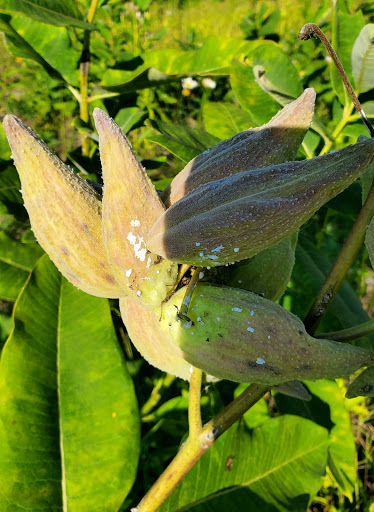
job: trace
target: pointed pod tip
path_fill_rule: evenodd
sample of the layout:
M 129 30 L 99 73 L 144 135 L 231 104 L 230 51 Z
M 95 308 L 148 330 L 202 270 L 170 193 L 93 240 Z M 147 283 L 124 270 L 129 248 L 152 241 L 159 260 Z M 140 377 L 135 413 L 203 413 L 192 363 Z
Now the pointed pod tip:
M 12 135 L 13 132 L 19 131 L 20 127 L 23 130 L 27 130 L 27 127 L 23 124 L 21 120 L 15 116 L 11 114 L 8 114 L 4 117 L 3 122 L 3 126 L 6 133 L 8 137 Z

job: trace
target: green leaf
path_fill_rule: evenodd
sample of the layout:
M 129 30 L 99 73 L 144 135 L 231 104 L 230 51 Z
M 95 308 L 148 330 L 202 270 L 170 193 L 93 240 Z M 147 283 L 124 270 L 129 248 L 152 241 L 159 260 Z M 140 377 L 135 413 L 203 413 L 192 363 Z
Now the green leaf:
M 59 80 L 64 80 L 60 73 L 56 70 L 18 33 L 10 24 L 13 19 L 9 16 L 0 14 L 0 31 L 4 33 L 7 41 L 7 48 L 14 56 L 32 60 L 41 64 L 50 76 Z
M 262 89 L 275 99 L 279 103 L 283 106 L 297 98 L 302 93 L 303 89 L 298 74 L 289 57 L 281 48 L 275 45 L 267 45 L 259 45 L 248 57 L 252 61 L 253 69 L 256 81 Z
M 270 415 L 267 401 L 262 397 L 251 409 L 244 413 L 243 418 L 247 427 L 250 429 L 256 428 L 262 425 L 266 421 L 271 419 Z M 234 398 L 236 398 L 249 386 L 245 382 L 237 386 L 234 393 Z
M 203 114 L 204 124 L 208 132 L 222 140 L 230 138 L 234 135 L 251 127 L 253 123 L 252 118 L 249 113 L 232 103 L 226 102 L 206 102 L 203 107 Z
M 269 121 L 279 110 L 279 105 L 271 96 L 262 90 L 256 81 L 255 78 L 252 67 L 243 64 L 235 63 L 231 68 L 231 75 L 230 80 L 233 93 L 240 104 L 251 116 L 256 126 L 259 126 Z
M 28 217 L 25 209 L 23 206 L 23 200 L 20 192 L 21 184 L 15 167 L 8 162 L 0 162 L 0 214 L 8 213 L 16 216 L 20 220 L 25 221 Z
M 10 149 L 5 133 L 4 129 L 2 124 L 0 124 L 0 159 L 5 160 L 6 160 L 10 159 L 11 153 Z
M 185 51 L 174 49 L 154 50 L 130 60 L 119 63 L 117 69 L 108 69 L 104 74 L 101 86 L 108 90 L 119 92 L 126 92 L 156 85 L 163 82 L 179 80 L 180 76 L 195 74 L 221 75 L 230 73 L 228 69 L 233 60 L 248 52 L 256 43 L 239 39 L 211 36 L 206 39 L 200 49 L 191 51 Z
M 171 124 L 159 121 L 150 121 L 151 126 L 162 133 L 160 135 L 148 136 L 147 140 L 159 144 L 185 163 L 187 163 L 193 158 L 219 142 L 221 140 L 200 129 L 195 129 L 185 126 Z
M 73 0 L 0 0 L 0 11 L 7 13 L 26 16 L 37 21 L 58 26 L 72 26 L 88 30 L 96 30 L 95 26 L 84 21 L 76 4 Z M 44 30 L 45 27 L 40 27 L 40 30 Z
M 374 74 L 374 24 L 368 24 L 364 27 L 363 27 L 354 43 L 351 56 L 353 73 L 357 91 L 361 92 L 365 92 L 374 88 L 373 78 Z
M 115 122 L 119 125 L 126 135 L 131 129 L 133 129 L 145 119 L 147 115 L 147 113 L 141 110 L 137 107 L 128 107 L 120 110 L 117 114 L 115 118 Z
M 52 511 L 117 510 L 126 496 L 134 480 L 139 452 L 139 418 L 134 390 L 114 332 L 108 301 L 84 294 L 66 281 L 45 255 L 37 264 L 16 304 L 14 315 L 15 327 L 3 350 L 0 366 L 0 508 L 3 512 L 48 510 Z
M 363 204 L 366 199 L 368 194 L 374 180 L 374 163 L 369 166 L 369 167 L 367 171 L 360 178 L 362 190 L 362 202 Z
M 291 299 L 294 292 L 296 297 L 302 297 L 303 301 L 298 299 L 292 302 L 292 311 L 301 318 L 304 318 L 316 295 L 330 270 L 333 263 L 328 260 L 322 250 L 318 250 L 306 236 L 300 235 L 298 244 L 296 248 L 296 260 L 292 277 L 294 287 L 291 291 Z M 355 326 L 370 320 L 366 312 L 365 312 L 359 299 L 350 284 L 345 280 L 340 289 L 331 303 L 329 308 L 320 325 L 318 332 L 327 332 Z M 357 343 L 361 347 L 374 349 L 374 336 L 371 335 L 360 339 Z
M 234 426 L 221 436 L 192 469 L 160 509 L 160 512 L 182 511 L 207 512 L 218 512 L 228 510 L 232 512 L 297 512 L 306 511 L 310 500 L 321 486 L 321 478 L 325 470 L 328 434 L 325 429 L 307 420 L 290 416 L 283 416 L 266 421 L 262 426 L 248 433 L 242 422 Z
M 26 245 L 10 238 L 5 233 L 0 231 L 0 272 L 1 276 L 0 285 L 0 298 L 8 300 L 16 300 L 30 273 L 37 261 L 43 254 L 42 248 L 36 243 Z
M 16 43 L 11 50 L 13 54 L 19 57 L 30 58 L 41 64 L 51 76 L 75 85 L 79 83 L 79 76 L 78 65 L 80 53 L 73 48 L 71 42 L 68 31 L 65 27 L 59 27 L 43 25 L 42 30 L 39 22 L 20 16 L 13 16 L 9 23 L 11 27 L 16 33 L 12 32 L 13 36 L 12 42 Z
M 308 402 L 293 399 L 279 393 L 275 395 L 277 409 L 283 414 L 294 414 L 313 421 L 329 430 L 330 438 L 328 465 L 332 475 L 341 492 L 351 500 L 355 487 L 357 477 L 355 457 L 355 443 L 350 418 L 345 406 L 343 394 L 336 382 L 328 380 L 321 380 L 316 382 L 304 382 L 312 395 L 312 400 Z

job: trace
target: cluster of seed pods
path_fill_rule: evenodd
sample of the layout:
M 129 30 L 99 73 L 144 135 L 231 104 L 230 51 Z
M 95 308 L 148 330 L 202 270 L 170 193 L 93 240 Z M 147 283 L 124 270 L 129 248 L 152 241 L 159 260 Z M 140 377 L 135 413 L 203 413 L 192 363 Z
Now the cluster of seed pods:
M 40 244 L 64 276 L 83 291 L 96 296 L 120 299 L 121 313 L 131 339 L 145 359 L 158 368 L 188 380 L 192 364 L 217 378 L 277 385 L 296 379 L 336 378 L 349 375 L 360 367 L 374 365 L 374 356 L 370 351 L 308 336 L 300 320 L 274 302 L 283 294 L 292 271 L 298 229 L 325 203 L 343 190 L 361 175 L 374 159 L 374 140 L 362 138 L 354 145 L 311 160 L 295 161 L 297 151 L 312 120 L 315 97 L 314 89 L 307 89 L 299 98 L 285 107 L 266 125 L 239 133 L 191 160 L 160 197 L 124 134 L 105 112 L 95 108 L 94 119 L 98 133 L 104 185 L 102 197 L 91 185 L 58 159 L 38 137 L 18 119 L 11 115 L 5 116 L 4 125 L 21 180 L 23 197 L 33 230 Z M 185 300 L 186 288 L 180 284 L 181 264 L 207 268 L 201 274 L 202 283 L 198 284 L 188 298 L 188 315 L 178 314 Z

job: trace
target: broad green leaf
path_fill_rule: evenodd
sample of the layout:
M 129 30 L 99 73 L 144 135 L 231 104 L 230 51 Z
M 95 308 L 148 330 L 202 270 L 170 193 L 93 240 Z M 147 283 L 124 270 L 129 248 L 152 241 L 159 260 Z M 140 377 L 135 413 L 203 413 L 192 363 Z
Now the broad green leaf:
M 13 324 L 11 315 L 6 314 L 4 313 L 0 313 L 0 357 L 1 355 L 1 351 L 5 342 L 9 335 L 11 331 L 12 327 Z
M 10 162 L 4 161 L 0 161 L 0 214 L 8 213 L 15 215 L 18 219 L 23 221 L 27 219 L 27 214 L 25 209 L 23 206 L 23 200 L 20 192 L 21 184 L 16 169 Z
M 73 48 L 71 42 L 68 31 L 65 27 L 59 27 L 46 25 L 42 25 L 42 31 L 40 25 L 37 21 L 20 16 L 13 16 L 10 22 L 11 26 L 24 41 L 37 53 L 38 57 L 28 56 L 24 55 L 25 58 L 31 58 L 42 64 L 45 68 L 44 61 L 51 67 L 45 69 L 48 71 L 52 68 L 56 77 L 60 76 L 69 83 L 75 85 L 79 83 L 79 76 L 78 65 L 80 53 Z
M 296 70 L 291 61 L 290 57 L 279 47 L 275 45 L 260 45 L 249 55 L 249 59 L 252 65 L 256 81 L 262 89 L 275 99 L 279 103 L 283 106 L 296 98 L 302 93 L 303 89 Z
M 368 252 L 372 267 L 374 270 L 374 218 L 373 218 L 368 226 L 366 231 L 365 242 Z
M 339 11 L 339 7 L 344 3 L 338 1 L 334 3 L 335 7 L 334 20 L 332 24 L 333 34 L 332 44 L 342 63 L 344 69 L 351 83 L 353 83 L 353 78 L 351 62 L 351 54 L 354 42 L 364 25 L 364 18 L 361 11 L 351 14 Z M 345 90 L 340 76 L 334 65 L 331 61 L 330 68 L 332 85 L 341 103 L 345 105 L 346 95 Z
M 374 180 L 374 164 L 371 164 L 366 172 L 360 178 L 362 190 L 362 202 L 363 204 L 366 199 L 368 194 Z
M 21 36 L 11 25 L 12 18 L 8 15 L 0 14 L 0 31 L 5 34 L 7 43 L 7 48 L 14 56 L 26 59 L 30 59 L 42 65 L 49 75 L 60 80 L 64 80 L 60 73 L 56 70 L 28 43 L 26 39 Z
M 17 14 L 26 16 L 37 21 L 58 26 L 72 26 L 88 30 L 95 30 L 95 26 L 84 21 L 80 12 L 76 4 L 73 0 L 0 0 L 0 11 L 11 14 Z M 39 29 L 44 31 L 44 25 Z
M 297 300 L 292 301 L 292 311 L 301 318 L 303 319 L 307 313 L 317 293 L 331 268 L 333 263 L 328 260 L 322 250 L 318 250 L 310 241 L 306 236 L 301 235 L 296 249 L 296 260 L 292 277 L 294 288 L 288 293 L 296 294 Z M 355 292 L 349 283 L 344 281 L 340 289 L 330 305 L 320 325 L 318 332 L 329 332 L 355 326 L 370 320 Z M 374 348 L 374 336 L 360 338 L 357 344 L 362 347 L 367 348 Z
M 5 233 L 0 231 L 0 272 L 1 276 L 0 283 L 0 298 L 8 300 L 16 300 L 20 291 L 28 278 L 31 271 L 37 261 L 43 254 L 43 250 L 37 243 L 29 244 L 24 244 L 7 236 Z
M 113 327 L 108 301 L 84 294 L 66 281 L 46 256 L 39 260 L 15 306 L 14 329 L 3 350 L 0 365 L 0 509 L 5 512 L 46 510 L 71 512 L 117 510 L 126 496 L 134 480 L 139 452 L 139 422 L 135 394 Z
M 233 60 L 245 55 L 252 48 L 257 44 L 239 39 L 211 36 L 206 39 L 201 48 L 195 51 L 185 51 L 174 49 L 154 50 L 137 57 L 129 61 L 118 63 L 118 69 L 108 69 L 104 74 L 101 86 L 108 90 L 114 90 L 118 92 L 123 92 L 152 86 L 164 81 L 177 80 L 179 75 L 201 74 L 216 75 L 229 74 L 228 68 Z
M 136 127 L 140 122 L 144 120 L 147 115 L 145 112 L 136 107 L 128 107 L 120 110 L 117 114 L 115 118 L 115 122 L 119 125 L 126 135 L 131 129 Z
M 208 132 L 222 140 L 230 138 L 234 135 L 251 127 L 253 123 L 252 118 L 249 113 L 232 103 L 226 102 L 206 102 L 203 107 L 203 118 L 205 127 Z
M 230 81 L 233 92 L 240 104 L 251 116 L 256 126 L 259 126 L 269 121 L 279 110 L 279 105 L 274 99 L 260 88 L 255 79 L 253 68 L 250 66 L 236 63 L 231 66 L 231 72 Z
M 152 127 L 161 132 L 161 135 L 148 136 L 147 140 L 159 144 L 185 163 L 189 162 L 193 158 L 219 142 L 221 140 L 212 135 L 199 129 L 193 129 L 186 126 L 176 125 L 158 121 L 151 121 Z
M 11 154 L 10 148 L 8 143 L 7 140 L 3 126 L 0 123 L 0 159 L 4 160 L 8 160 L 10 158 Z M 1 19 L 0 22 L 1 24 Z
M 360 32 L 354 43 L 351 56 L 353 73 L 356 89 L 360 92 L 365 92 L 374 88 L 373 78 L 374 74 L 374 24 L 367 24 Z
M 278 411 L 284 414 L 294 414 L 311 420 L 328 429 L 330 433 L 330 440 L 328 462 L 329 469 L 342 493 L 351 499 L 354 491 L 357 477 L 355 455 L 355 443 L 350 418 L 345 406 L 343 394 L 336 382 L 328 380 L 322 380 L 315 382 L 304 382 L 312 395 L 312 400 L 308 402 L 293 399 L 278 393 L 275 396 Z
M 203 512 L 219 512 L 223 511 L 238 512 L 299 512 L 307 510 L 309 502 L 321 486 L 321 478 L 325 471 L 328 433 L 325 429 L 307 420 L 290 416 L 284 416 L 269 420 L 249 433 L 242 422 L 234 426 L 221 436 L 192 469 L 162 506 L 160 512 L 184 511 Z

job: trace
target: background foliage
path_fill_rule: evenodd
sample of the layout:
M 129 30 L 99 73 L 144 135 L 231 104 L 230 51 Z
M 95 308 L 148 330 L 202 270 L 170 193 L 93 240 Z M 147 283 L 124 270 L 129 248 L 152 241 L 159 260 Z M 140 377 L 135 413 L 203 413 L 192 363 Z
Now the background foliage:
M 215 143 L 251 126 L 260 126 L 307 87 L 314 87 L 317 93 L 315 120 L 298 155 L 300 160 L 354 143 L 365 130 L 346 97 L 340 82 L 319 41 L 297 42 L 297 33 L 306 22 L 317 22 L 333 42 L 368 114 L 374 119 L 373 3 L 358 0 L 309 2 L 291 0 L 255 2 L 222 0 L 156 1 L 100 0 L 94 22 L 86 22 L 90 0 L 45 1 L 0 0 L 0 119 L 8 112 L 19 116 L 83 177 L 101 183 L 100 165 L 93 122 L 82 117 L 79 67 L 85 38 L 90 33 L 89 114 L 96 105 L 107 111 L 126 132 L 157 188 L 163 189 L 187 161 Z M 135 506 L 173 456 L 187 430 L 188 385 L 149 366 L 132 347 L 119 316 L 117 302 L 94 298 L 79 292 L 62 278 L 34 239 L 19 190 L 20 186 L 3 130 L 0 125 L 0 348 L 4 345 L 0 365 L 0 509 L 5 511 L 46 509 L 51 510 L 129 510 Z M 346 381 L 305 383 L 313 397 L 309 403 L 277 393 L 267 395 L 211 448 L 164 505 L 161 510 L 292 511 L 374 511 L 373 400 L 344 398 Z M 303 318 L 356 218 L 371 178 L 369 174 L 322 208 L 301 230 L 292 279 L 281 304 Z M 319 329 L 322 333 L 365 322 L 374 312 L 374 274 L 364 247 Z M 204 420 L 208 420 L 244 388 L 228 381 L 206 386 L 202 400 Z M 362 346 L 374 346 L 373 336 L 356 341 Z M 196 79 L 195 88 L 183 87 L 182 78 Z

